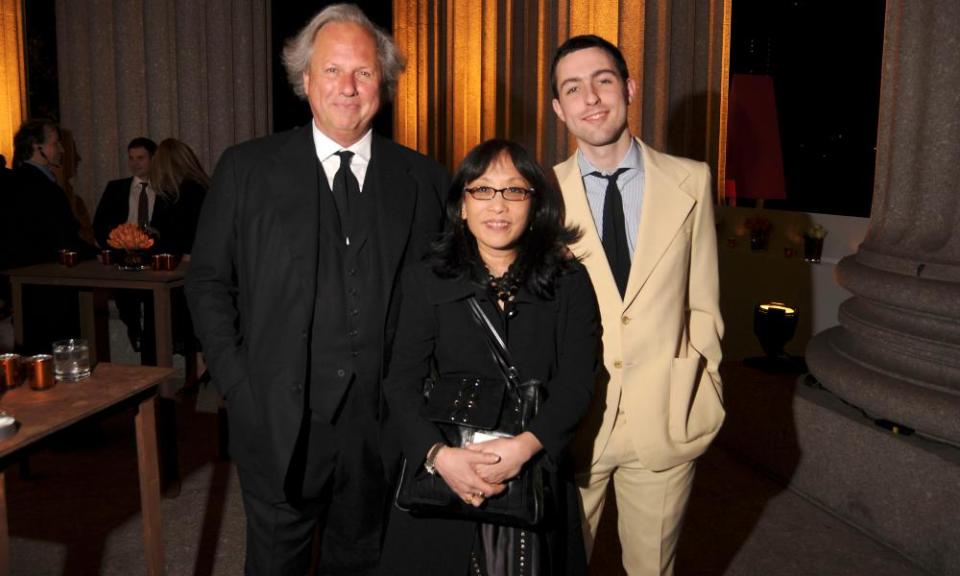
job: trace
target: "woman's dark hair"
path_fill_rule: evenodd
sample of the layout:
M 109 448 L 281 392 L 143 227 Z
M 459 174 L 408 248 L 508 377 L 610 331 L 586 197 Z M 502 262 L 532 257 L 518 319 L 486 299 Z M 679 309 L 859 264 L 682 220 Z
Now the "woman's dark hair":
M 512 267 L 519 272 L 521 284 L 538 297 L 552 298 L 557 278 L 569 267 L 571 257 L 566 246 L 580 238 L 580 230 L 564 226 L 564 205 L 558 189 L 546 175 L 541 167 L 521 145 L 511 141 L 500 139 L 490 139 L 474 147 L 462 161 L 448 192 L 445 227 L 440 239 L 432 247 L 432 268 L 437 275 L 446 278 L 475 276 L 475 271 L 483 269 L 475 238 L 462 218 L 461 212 L 467 184 L 482 176 L 501 155 L 508 156 L 520 174 L 535 191 L 532 195 L 527 229 L 518 240 L 518 256 Z

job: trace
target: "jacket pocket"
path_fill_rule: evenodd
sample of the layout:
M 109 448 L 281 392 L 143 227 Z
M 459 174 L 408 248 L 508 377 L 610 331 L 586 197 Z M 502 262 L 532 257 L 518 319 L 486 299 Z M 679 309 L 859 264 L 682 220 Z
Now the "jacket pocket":
M 679 442 L 692 442 L 703 436 L 714 434 L 722 424 L 725 414 L 720 395 L 710 376 L 706 373 L 703 359 L 699 356 L 684 358 L 674 358 L 671 363 L 670 376 L 669 433 L 672 440 Z

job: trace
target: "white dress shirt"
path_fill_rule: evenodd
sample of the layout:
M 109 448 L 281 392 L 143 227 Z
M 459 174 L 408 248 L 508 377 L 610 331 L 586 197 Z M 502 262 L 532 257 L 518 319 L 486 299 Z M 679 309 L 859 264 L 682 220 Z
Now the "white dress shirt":
M 147 182 L 134 175 L 131 184 L 128 205 L 128 215 L 127 222 L 137 224 L 138 220 L 139 200 L 141 188 L 141 182 Z M 148 185 L 147 189 L 148 207 L 148 214 L 147 223 L 151 223 L 154 208 L 156 195 L 154 190 Z
M 368 130 L 361 139 L 350 146 L 345 148 L 321 132 L 317 127 L 315 123 L 311 123 L 313 130 L 313 137 L 317 156 L 321 163 L 329 186 L 332 191 L 334 178 L 340 166 L 340 158 L 336 153 L 342 150 L 347 150 L 355 153 L 350 164 L 350 168 L 357 180 L 361 193 L 363 189 L 366 171 L 369 165 L 371 156 L 372 129 Z

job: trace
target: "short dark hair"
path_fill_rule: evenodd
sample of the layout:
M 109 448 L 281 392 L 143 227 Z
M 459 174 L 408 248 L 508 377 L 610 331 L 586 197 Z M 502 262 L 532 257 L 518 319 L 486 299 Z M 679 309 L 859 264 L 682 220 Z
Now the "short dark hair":
M 59 137 L 60 131 L 59 126 L 52 120 L 44 118 L 39 118 L 35 119 L 29 119 L 23 122 L 14 137 L 14 158 L 13 165 L 17 168 L 32 157 L 37 146 L 43 145 L 46 141 L 48 128 L 57 133 Z
M 127 147 L 128 152 L 135 148 L 144 148 L 151 157 L 156 153 L 157 145 L 154 141 L 146 137 L 136 137 L 130 141 Z
M 557 186 L 547 177 L 542 168 L 522 146 L 509 140 L 491 139 L 476 146 L 463 159 L 448 191 L 445 227 L 440 239 L 432 246 L 432 268 L 439 277 L 450 278 L 468 276 L 480 281 L 476 273 L 483 268 L 475 238 L 461 217 L 466 185 L 480 177 L 503 153 L 510 158 L 517 170 L 535 191 L 532 195 L 527 229 L 518 241 L 518 256 L 514 265 L 519 272 L 522 284 L 535 295 L 545 298 L 552 298 L 557 279 L 569 266 L 571 258 L 566 246 L 581 237 L 578 229 L 565 226 L 563 200 Z
M 558 48 L 552 61 L 550 74 L 552 91 L 554 98 L 559 98 L 559 88 L 557 84 L 556 71 L 559 60 L 570 53 L 589 48 L 599 48 L 605 51 L 613 58 L 617 71 L 624 83 L 629 78 L 629 74 L 626 62 L 622 53 L 616 46 L 601 37 L 592 34 L 571 37 Z

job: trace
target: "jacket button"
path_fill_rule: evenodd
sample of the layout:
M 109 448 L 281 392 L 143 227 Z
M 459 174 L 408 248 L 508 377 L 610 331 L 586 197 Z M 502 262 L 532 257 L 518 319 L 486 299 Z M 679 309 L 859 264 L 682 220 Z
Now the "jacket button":
M 360 313 L 359 309 L 355 308 L 351 310 L 351 315 L 356 316 Z
M 296 384 L 291 387 L 291 391 L 295 394 L 299 394 L 301 393 L 303 388 L 302 384 L 297 383 L 299 384 Z
M 358 334 L 358 330 L 354 329 L 352 330 L 350 330 L 348 334 L 351 337 L 356 337 Z
M 336 373 L 338 377 L 342 378 L 344 377 L 346 373 L 344 369 L 338 369 Z
M 622 323 L 623 325 L 627 325 L 631 322 L 631 318 L 628 316 L 624 316 L 622 319 Z
M 614 368 L 619 369 L 620 369 L 624 366 L 623 365 L 622 361 L 618 359 L 619 360 L 615 360 L 613 363 Z

